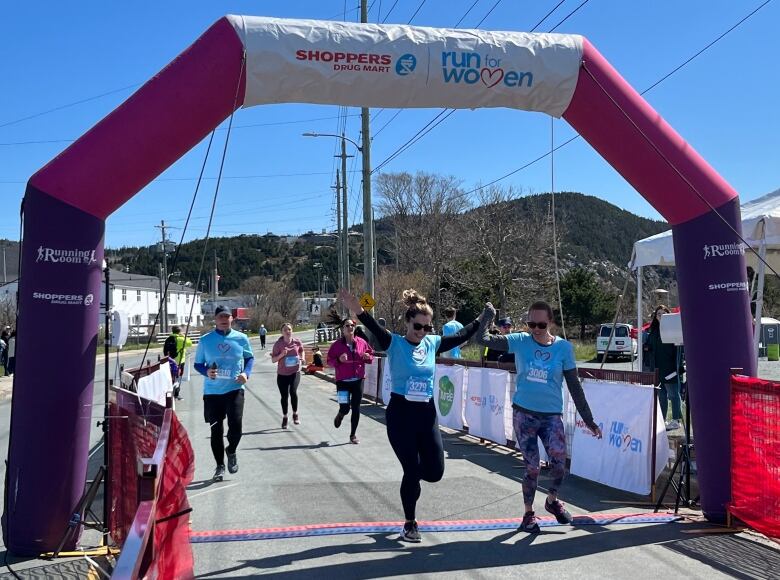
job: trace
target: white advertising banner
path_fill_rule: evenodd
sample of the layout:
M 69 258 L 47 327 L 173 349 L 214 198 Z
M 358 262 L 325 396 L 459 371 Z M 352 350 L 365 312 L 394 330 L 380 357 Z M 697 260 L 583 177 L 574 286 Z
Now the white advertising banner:
M 465 368 L 461 366 L 437 365 L 434 386 L 434 399 L 438 415 L 439 424 L 457 430 L 463 430 L 463 412 L 462 405 L 465 374 Z
M 380 362 L 380 358 L 374 358 L 373 362 L 365 366 L 364 394 L 371 397 L 376 398 L 378 391 L 378 378 Z
M 384 405 L 388 405 L 390 401 L 392 382 L 390 368 L 388 358 L 383 361 L 381 372 L 381 398 Z
M 649 494 L 655 477 L 651 477 L 652 453 L 661 450 L 660 442 L 653 450 L 651 432 L 653 406 L 655 402 L 653 387 L 631 384 L 585 379 L 582 384 L 595 420 L 603 430 L 603 438 L 599 440 L 592 436 L 580 418 L 577 418 L 572 445 L 571 473 L 615 488 L 643 495 Z M 663 457 L 657 457 L 657 464 L 662 469 L 668 455 L 668 450 Z
M 163 406 L 166 406 L 166 394 L 174 389 L 169 364 L 166 362 L 161 364 L 159 369 L 151 374 L 140 378 L 137 384 L 137 393 L 142 397 L 156 402 Z
M 569 105 L 577 83 L 583 51 L 583 38 L 575 35 L 450 29 L 331 21 L 302 20 L 230 15 L 229 20 L 247 49 L 245 107 L 261 104 L 293 102 L 393 108 L 460 108 L 503 107 L 542 112 L 559 118 Z
M 469 428 L 469 434 L 478 437 L 490 440 L 502 444 L 506 444 L 505 433 L 505 412 L 509 373 L 500 370 L 484 368 L 469 368 L 465 415 Z

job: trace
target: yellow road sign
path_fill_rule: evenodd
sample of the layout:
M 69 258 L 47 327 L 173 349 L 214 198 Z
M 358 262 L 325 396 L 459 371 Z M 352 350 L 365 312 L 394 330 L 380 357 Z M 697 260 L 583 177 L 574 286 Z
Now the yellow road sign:
M 366 310 L 371 310 L 375 306 L 376 302 L 372 296 L 368 293 L 364 293 L 360 298 L 359 301 L 362 307 Z

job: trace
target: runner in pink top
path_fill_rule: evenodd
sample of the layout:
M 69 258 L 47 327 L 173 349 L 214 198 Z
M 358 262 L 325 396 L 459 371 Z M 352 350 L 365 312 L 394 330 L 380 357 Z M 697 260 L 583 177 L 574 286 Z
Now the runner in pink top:
M 287 429 L 288 421 L 288 397 L 292 405 L 294 425 L 300 424 L 298 412 L 298 401 L 297 390 L 300 380 L 300 370 L 304 362 L 304 350 L 302 342 L 294 336 L 291 323 L 285 323 L 281 329 L 282 335 L 275 343 L 271 352 L 272 361 L 277 364 L 277 385 L 280 391 L 282 412 L 283 412 L 282 429 Z
M 363 381 L 365 377 L 365 365 L 373 362 L 373 349 L 365 340 L 355 335 L 356 323 L 352 320 L 348 319 L 343 321 L 341 325 L 342 337 L 331 345 L 327 355 L 328 365 L 335 368 L 337 393 L 339 405 L 339 410 L 334 420 L 334 427 L 339 428 L 344 418 L 352 409 L 350 443 L 359 444 L 356 432 L 360 416 L 360 408 L 363 392 Z

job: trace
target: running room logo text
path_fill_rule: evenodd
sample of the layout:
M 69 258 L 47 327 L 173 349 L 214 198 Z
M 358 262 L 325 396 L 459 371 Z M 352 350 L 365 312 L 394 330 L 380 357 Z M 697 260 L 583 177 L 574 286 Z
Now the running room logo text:
M 703 247 L 704 259 L 732 256 L 744 255 L 745 251 L 745 245 L 741 243 L 732 243 L 730 244 L 708 244 Z
M 385 54 L 361 53 L 324 51 L 316 50 L 296 50 L 296 60 L 325 63 L 331 65 L 334 71 L 351 71 L 378 72 L 382 73 L 389 72 L 392 61 L 391 55 Z
M 449 83 L 473 85 L 480 83 L 489 88 L 502 84 L 507 87 L 531 88 L 533 81 L 533 73 L 526 71 L 507 70 L 501 63 L 501 59 L 492 57 L 488 54 L 482 55 L 475 52 L 463 51 L 448 51 L 442 53 L 441 63 L 444 83 Z
M 37 251 L 36 263 L 43 262 L 57 263 L 78 264 L 89 265 L 96 262 L 95 254 L 95 250 L 86 250 L 70 249 L 66 250 L 51 248 L 40 246 Z

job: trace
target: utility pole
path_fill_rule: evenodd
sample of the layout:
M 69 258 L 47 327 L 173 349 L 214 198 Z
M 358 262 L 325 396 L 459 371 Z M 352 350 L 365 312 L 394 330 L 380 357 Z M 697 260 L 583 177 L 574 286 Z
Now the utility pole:
M 166 231 L 167 227 L 164 222 L 164 220 L 161 220 L 161 224 L 155 227 L 160 228 L 162 240 L 161 244 L 162 258 L 161 274 L 163 282 L 161 284 L 161 308 L 160 310 L 162 318 L 160 329 L 164 332 L 168 331 L 167 293 L 168 280 L 167 269 L 167 238 Z
M 373 265 L 375 239 L 374 241 L 371 183 L 370 154 L 371 143 L 370 134 L 370 110 L 364 106 L 361 111 L 362 142 L 363 212 L 364 272 L 364 291 L 374 297 L 374 266 L 365 267 L 366 264 Z M 361 0 L 361 23 L 368 23 L 368 0 Z
M 3 283 L 6 284 L 7 282 L 6 261 L 6 243 L 2 242 L 3 264 Z
M 216 301 L 219 293 L 218 286 L 219 279 L 218 270 L 218 263 L 216 249 L 214 251 L 214 265 L 213 274 L 212 295 L 212 299 L 215 309 L 216 307 Z
M 346 140 L 344 134 L 341 135 L 341 154 L 336 157 L 341 157 L 342 172 L 342 221 L 344 234 L 343 241 L 343 246 L 344 258 L 343 262 L 344 272 L 344 287 L 347 291 L 351 291 L 350 284 L 350 277 L 349 238 L 348 215 L 347 176 L 347 159 L 354 156 L 346 155 Z
M 336 183 L 335 187 L 336 195 L 337 236 L 337 242 L 338 274 L 338 283 L 339 287 L 346 287 L 344 283 L 343 262 L 342 226 L 341 219 L 341 196 L 340 171 L 338 168 L 336 174 Z

